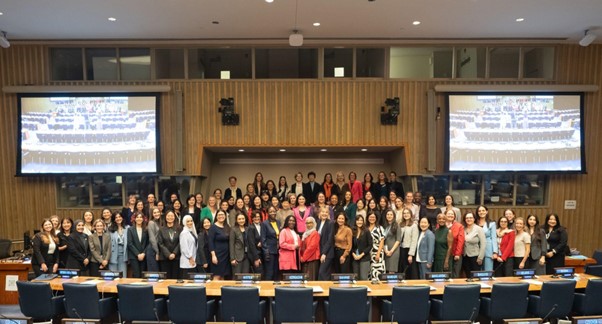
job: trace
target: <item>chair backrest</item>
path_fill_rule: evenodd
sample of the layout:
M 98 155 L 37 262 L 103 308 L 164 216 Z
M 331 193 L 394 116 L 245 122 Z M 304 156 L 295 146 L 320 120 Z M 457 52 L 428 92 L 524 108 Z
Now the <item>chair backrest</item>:
M 98 302 L 99 299 L 97 287 L 94 285 L 84 285 L 76 283 L 64 283 L 63 285 L 65 309 L 69 318 L 75 318 L 100 319 L 99 305 Z
M 491 295 L 491 308 L 490 315 L 492 320 L 510 319 L 517 318 L 524 318 L 527 312 L 528 304 L 528 295 L 529 283 L 497 283 L 493 285 Z
M 478 313 L 480 305 L 480 294 L 481 286 L 477 284 L 467 284 L 463 285 L 449 285 L 445 286 L 443 296 L 443 320 L 468 320 L 472 317 L 473 321 Z
M 21 311 L 25 316 L 31 317 L 35 320 L 51 320 L 55 315 L 51 300 L 53 296 L 49 282 L 39 282 L 17 281 L 17 287 L 19 298 L 19 303 Z
M 278 323 L 287 322 L 314 322 L 313 297 L 313 288 L 305 288 L 275 287 L 275 302 L 273 310 L 274 322 Z
M 600 265 L 602 265 L 602 250 L 595 250 L 593 254 L 592 258 L 596 260 L 597 263 L 595 264 Z
M 368 322 L 367 300 L 367 287 L 350 287 L 346 288 L 329 288 L 329 302 L 328 323 L 347 323 Z
M 544 316 L 550 313 L 547 318 L 556 318 L 568 316 L 572 309 L 574 297 L 574 292 L 576 284 L 575 280 L 560 280 L 558 281 L 552 281 L 544 282 L 540 294 L 540 303 L 539 308 L 540 314 L 536 314 L 539 316 Z
M 407 286 L 405 287 L 394 287 L 391 300 L 392 306 L 392 317 L 391 322 L 406 323 L 414 323 L 425 322 L 429 319 L 430 305 L 430 287 L 426 286 Z
M 9 239 L 0 239 L 0 258 L 6 258 L 11 256 L 11 251 L 12 241 Z
M 256 287 L 235 287 L 223 286 L 221 289 L 221 319 L 225 322 L 245 322 L 248 324 L 256 324 L 261 322 L 261 313 L 259 303 L 259 289 Z
M 157 317 L 154 300 L 153 287 L 150 285 L 136 285 L 120 284 L 117 285 L 118 295 L 118 307 L 120 316 L 122 321 L 142 320 L 145 321 L 157 321 Z
M 590 279 L 586 287 L 585 294 L 585 299 L 583 309 L 583 315 L 597 315 L 602 314 L 602 279 Z
M 178 324 L 191 323 L 205 323 L 207 316 L 207 310 L 206 287 L 201 287 L 168 286 L 168 291 L 169 295 L 168 308 L 169 319 L 173 322 Z
M 593 275 L 595 276 L 602 277 L 602 265 L 590 265 L 586 267 L 585 272 L 587 274 Z

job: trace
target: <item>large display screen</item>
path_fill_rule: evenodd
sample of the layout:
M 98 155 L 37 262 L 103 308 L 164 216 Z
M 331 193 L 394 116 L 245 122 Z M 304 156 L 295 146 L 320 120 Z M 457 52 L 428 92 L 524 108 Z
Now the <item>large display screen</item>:
M 159 172 L 158 118 L 159 93 L 98 93 L 86 94 L 80 93 L 47 94 L 19 94 L 19 117 L 17 167 L 17 175 L 72 174 L 121 174 L 138 173 L 151 174 Z
M 446 135 L 447 141 L 446 163 L 447 171 L 458 172 L 585 172 L 583 129 L 583 93 L 448 93 L 447 98 L 448 106 Z

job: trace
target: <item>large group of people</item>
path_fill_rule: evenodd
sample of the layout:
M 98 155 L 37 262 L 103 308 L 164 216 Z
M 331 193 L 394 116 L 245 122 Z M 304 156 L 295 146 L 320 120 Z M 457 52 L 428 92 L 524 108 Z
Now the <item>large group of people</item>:
M 383 273 L 403 273 L 410 279 L 424 278 L 427 272 L 451 271 L 452 277 L 470 276 L 473 270 L 494 270 L 497 276 L 512 276 L 514 269 L 534 268 L 537 274 L 553 273 L 553 268 L 563 266 L 567 247 L 568 235 L 557 214 L 548 214 L 541 226 L 537 216 L 517 217 L 512 209 L 507 209 L 497 221 L 492 220 L 485 205 L 463 213 L 454 205 L 452 195 L 445 196 L 445 206 L 437 206 L 435 196 L 429 195 L 423 204 L 421 192 L 404 192 L 394 173 L 379 172 L 376 182 L 368 172 L 361 183 L 352 171 L 346 179 L 341 171 L 334 177 L 326 173 L 323 183 L 315 182 L 315 172 L 309 172 L 307 183 L 300 172 L 295 175 L 295 183 L 289 186 L 283 176 L 277 183 L 269 180 L 264 183 L 262 174 L 258 173 L 245 189 L 238 188 L 236 177 L 229 177 L 229 188 L 215 190 L 204 205 L 203 194 L 189 195 L 182 203 L 177 193 L 171 194 L 169 202 L 157 201 L 154 194 L 149 194 L 145 203 L 132 194 L 122 210 L 103 209 L 98 219 L 91 211 L 84 212 L 81 219 L 54 216 L 43 220 L 40 232 L 34 236 L 32 263 L 36 275 L 56 272 L 59 267 L 80 270 L 82 275 L 99 276 L 101 270 L 121 271 L 125 276 L 141 277 L 143 271 L 162 271 L 171 279 L 186 279 L 189 273 L 201 272 L 212 273 L 216 280 L 232 278 L 235 273 L 260 273 L 263 280 L 278 280 L 282 273 L 295 272 L 307 274 L 309 280 L 330 280 L 332 273 L 355 273 L 358 280 L 377 280 Z

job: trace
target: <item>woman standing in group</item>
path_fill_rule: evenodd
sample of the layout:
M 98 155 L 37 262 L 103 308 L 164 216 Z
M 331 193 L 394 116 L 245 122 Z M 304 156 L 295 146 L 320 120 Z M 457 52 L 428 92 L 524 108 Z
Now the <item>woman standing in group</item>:
M 270 197 L 277 196 L 278 192 L 278 191 L 275 184 L 273 180 L 267 180 L 266 182 L 265 191 L 267 191 Z
M 478 221 L 477 219 L 476 224 L 482 228 L 484 232 L 487 244 L 486 245 L 485 256 L 483 262 L 483 270 L 489 271 L 493 270 L 493 255 L 498 253 L 498 245 L 496 239 L 496 223 L 489 218 L 488 210 L 486 206 L 480 205 L 477 209 Z
M 316 229 L 316 220 L 312 217 L 306 218 L 306 230 L 301 238 L 300 259 L 303 273 L 307 274 L 309 282 L 317 280 L 320 260 L 320 236 Z
M 367 215 L 366 204 L 364 200 L 362 199 L 361 199 L 356 202 L 356 219 L 358 216 L 362 216 L 366 221 Z M 363 222 L 366 223 L 368 222 Z
M 248 222 L 246 214 L 238 213 L 236 216 L 236 220 L 231 229 L 229 240 L 230 260 L 232 267 L 232 274 L 241 273 L 248 273 L 250 269 L 249 265 L 249 261 L 247 257 L 247 234 L 248 236 L 247 227 Z
M 109 269 L 112 271 L 121 271 L 123 278 L 127 278 L 127 264 L 128 260 L 127 239 L 127 230 L 130 226 L 126 224 L 122 213 L 117 211 L 112 214 L 111 227 L 109 228 L 111 240 L 111 256 L 109 262 Z
M 346 213 L 350 226 L 355 224 L 356 213 L 357 207 L 355 203 L 353 202 L 352 195 L 350 191 L 346 191 L 343 196 L 343 200 L 341 205 L 344 212 Z
M 438 225 L 435 230 L 435 254 L 434 259 L 433 272 L 441 272 L 449 270 L 449 257 L 451 254 L 451 250 L 453 243 L 453 237 L 449 229 L 446 225 L 446 216 L 442 213 L 437 214 L 437 223 Z
M 565 258 L 568 241 L 568 234 L 566 228 L 562 227 L 558 215 L 553 213 L 547 215 L 545 222 L 545 234 L 548 245 L 548 250 L 546 254 L 546 274 L 553 274 L 556 267 L 565 267 Z
M 203 195 L 200 193 L 196 193 L 195 196 L 195 206 L 199 211 L 203 208 L 205 207 Z
M 80 276 L 87 276 L 89 272 L 90 251 L 88 239 L 88 235 L 84 233 L 84 224 L 83 220 L 76 220 L 74 223 L 75 231 L 69 235 L 68 244 L 67 242 L 69 255 L 67 261 L 66 267 L 70 269 L 75 269 L 80 270 Z
M 444 199 L 445 205 L 444 207 L 441 207 L 441 212 L 443 212 L 446 216 L 446 211 L 449 209 L 453 210 L 455 215 L 455 221 L 459 223 L 460 223 L 462 219 L 462 215 L 460 209 L 454 206 L 454 201 L 453 196 L 449 195 L 446 195 Z
M 188 273 L 196 271 L 197 263 L 196 256 L 197 258 L 197 242 L 198 238 L 193 219 L 190 215 L 186 215 L 183 219 L 184 226 L 182 231 L 179 236 L 180 252 L 179 264 L 181 271 L 180 278 L 188 278 Z
M 462 258 L 464 247 L 465 239 L 465 235 L 464 228 L 461 223 L 457 222 L 455 213 L 453 209 L 449 209 L 445 212 L 446 220 L 446 225 L 449 229 L 452 235 L 452 247 L 450 252 L 449 261 L 449 266 L 452 273 L 452 278 L 459 278 L 460 272 L 462 265 Z
M 210 258 L 211 254 L 209 250 L 208 236 L 208 232 L 212 225 L 210 219 L 206 218 L 202 220 L 201 227 L 200 231 L 198 233 L 197 256 L 196 255 L 197 270 L 201 272 L 210 272 Z
M 356 215 L 355 224 L 353 231 L 352 258 L 353 256 L 352 265 L 353 272 L 357 275 L 359 280 L 368 280 L 370 273 L 370 261 L 371 251 L 373 247 L 372 236 L 366 227 L 366 223 L 362 215 Z
M 262 216 L 260 212 L 256 212 L 251 215 L 252 221 L 247 230 L 247 254 L 250 264 L 250 268 L 253 273 L 263 273 L 262 258 L 261 231 Z
M 498 220 L 497 237 L 499 247 L 498 254 L 493 255 L 495 261 L 494 266 L 496 270 L 497 268 L 496 275 L 498 277 L 513 276 L 513 268 L 514 248 L 515 234 L 514 230 L 508 228 L 508 220 L 506 216 L 503 216 Z
M 353 236 L 351 228 L 348 225 L 346 214 L 343 212 L 337 215 L 333 230 L 334 236 L 334 247 L 335 245 L 334 254 L 334 269 L 335 273 L 347 273 L 351 272 L 351 259 L 350 254 L 352 246 Z
M 430 229 L 430 224 L 427 217 L 422 217 L 419 221 L 420 232 L 417 243 L 416 263 L 419 265 L 419 279 L 425 279 L 426 272 L 430 272 L 433 266 L 434 261 L 435 241 L 435 237 Z
M 343 172 L 342 171 L 338 171 L 335 175 L 336 178 L 333 187 L 331 195 L 332 194 L 341 195 L 346 191 L 350 191 L 350 187 L 349 186 L 345 181 L 345 176 Z
M 140 212 L 136 212 L 134 215 L 134 224 L 128 229 L 127 238 L 129 263 L 132 271 L 132 276 L 135 278 L 141 278 L 143 271 L 146 271 L 146 252 L 149 244 L 148 233 L 146 227 L 146 221 L 144 215 Z
M 277 193 L 278 198 L 281 202 L 288 199 L 289 189 L 286 178 L 285 176 L 280 176 L 279 181 Z
M 59 240 L 55 233 L 54 227 L 50 219 L 43 219 L 41 226 L 41 231 L 35 235 L 32 241 L 33 245 L 32 267 L 36 276 L 40 276 L 42 274 L 53 274 L 58 270 L 59 260 L 59 252 L 58 248 L 59 244 Z
M 110 227 L 112 218 L 112 211 L 108 208 L 104 208 L 101 213 L 101 219 L 104 221 L 105 225 L 105 229 L 107 229 Z
M 73 224 L 73 220 L 68 217 L 64 217 L 61 221 L 60 231 L 57 235 L 59 239 L 59 248 L 58 246 L 59 254 L 59 268 L 66 268 L 67 260 L 69 255 L 68 250 L 68 239 L 71 234 L 72 230 L 74 230 Z
M 483 229 L 479 226 L 475 224 L 475 215 L 471 212 L 466 212 L 463 218 L 465 239 L 465 240 L 462 264 L 466 277 L 470 278 L 472 271 L 477 271 L 481 269 L 485 255 L 487 245 L 487 241 Z
M 319 211 L 323 208 L 328 208 L 329 206 L 328 202 L 324 193 L 320 192 L 317 194 L 316 201 L 311 207 L 312 207 L 312 217 L 319 217 Z
M 147 215 L 145 209 L 144 202 L 140 200 L 137 200 L 135 205 L 135 209 L 131 216 L 131 220 L 130 224 L 134 225 L 135 221 L 134 223 L 135 214 L 138 213 L 142 213 L 145 222 L 148 221 Z
M 527 267 L 527 261 L 529 257 L 530 253 L 531 237 L 525 230 L 525 223 L 523 217 L 517 217 L 515 220 L 515 229 L 514 254 L 514 269 L 523 269 Z
M 100 277 L 100 270 L 107 270 L 111 254 L 111 239 L 110 234 L 106 232 L 104 219 L 97 219 L 93 224 L 95 231 L 89 238 L 89 242 L 91 255 L 90 262 L 90 275 L 94 277 Z
M 176 223 L 181 224 L 183 220 L 182 219 L 183 217 L 181 207 L 182 209 L 182 206 L 180 200 L 176 199 L 178 200 L 173 201 L 172 207 L 171 208 L 173 211 L 176 217 Z
M 531 241 L 530 256 L 527 261 L 527 267 L 531 269 L 535 269 L 535 275 L 545 275 L 546 271 L 545 266 L 545 257 L 548 250 L 547 239 L 546 241 L 545 231 L 540 227 L 539 222 L 537 217 L 533 215 L 529 215 L 527 218 L 526 231 L 531 237 Z
M 147 224 L 147 228 L 149 240 L 149 244 L 146 253 L 147 271 L 155 272 L 159 271 L 159 266 L 158 262 L 160 257 L 159 256 L 159 247 L 157 241 L 157 236 L 160 230 L 161 218 L 162 217 L 161 213 L 157 207 L 153 207 L 151 211 L 151 218 Z
M 246 216 L 249 215 L 248 210 L 245 205 L 244 203 L 244 199 L 241 197 L 239 197 L 235 200 L 235 204 L 233 209 L 229 211 L 228 216 L 228 225 L 232 227 L 236 226 L 236 219 L 238 214 L 242 214 Z
M 249 218 L 251 218 L 252 213 L 256 211 L 259 211 L 262 215 L 262 221 L 267 219 L 267 215 L 266 211 L 263 207 L 262 201 L 260 196 L 254 196 L 252 200 L 252 205 L 250 209 L 248 214 Z
M 297 256 L 301 241 L 299 235 L 294 231 L 297 226 L 296 221 L 296 217 L 288 216 L 285 221 L 280 230 L 279 239 L 279 270 L 282 272 L 295 272 L 299 270 L 298 263 L 298 258 Z
M 294 217 L 296 221 L 297 231 L 298 233 L 303 234 L 305 231 L 305 220 L 309 217 L 313 215 L 311 206 L 306 206 L 306 198 L 302 194 L 297 196 L 298 207 L 293 208 Z M 288 225 L 286 222 L 283 226 L 287 227 Z
M 407 278 L 413 279 L 418 277 L 417 268 L 414 263 L 414 260 L 419 232 L 418 227 L 413 221 L 414 217 L 410 209 L 404 207 L 402 210 L 402 219 L 400 223 L 401 238 L 402 236 L 398 270 L 407 273 Z
M 333 181 L 332 174 L 327 172 L 324 176 L 323 183 L 321 184 L 322 188 L 322 192 L 324 193 L 326 201 L 329 201 L 331 196 L 333 193 L 334 182 Z
M 201 210 L 201 212 L 200 219 L 202 223 L 202 220 L 206 218 L 210 220 L 211 223 L 213 223 L 217 210 L 218 212 L 218 207 L 216 197 L 212 196 L 211 195 L 208 199 L 208 205 Z
M 56 236 L 60 231 L 60 220 L 58 215 L 53 215 L 49 218 L 52 224 Z
M 357 174 L 353 171 L 351 171 L 348 176 L 349 181 L 348 184 L 348 190 L 352 192 L 353 200 L 355 202 L 363 197 L 364 195 L 363 187 L 361 182 L 357 180 Z
M 136 199 L 136 195 L 133 195 L 133 194 L 128 196 L 128 205 L 122 208 L 121 214 L 125 221 L 125 225 L 130 225 L 133 214 L 136 210 L 136 204 L 137 200 Z
M 159 249 L 159 261 L 160 271 L 165 272 L 168 279 L 179 279 L 180 244 L 179 241 L 180 227 L 178 223 L 176 223 L 176 218 L 174 212 L 170 210 L 165 214 L 164 221 L 157 235 L 157 242 Z
M 426 212 L 426 216 L 432 229 L 434 230 L 436 228 L 437 224 L 437 217 L 440 212 L 441 214 L 441 212 L 440 208 L 436 205 L 436 198 L 432 195 L 428 195 L 427 198 L 427 202 L 425 210 Z
M 255 175 L 254 180 L 252 184 L 254 189 L 254 193 L 257 195 L 262 192 L 265 188 L 265 184 L 263 180 L 263 176 L 261 172 L 257 172 Z
M 369 279 L 374 280 L 374 279 L 378 280 L 380 275 L 386 271 L 385 267 L 383 250 L 384 244 L 384 239 L 383 228 L 379 224 L 378 218 L 375 212 L 368 212 L 367 221 L 368 219 L 368 229 L 370 233 L 372 240 L 372 246 L 370 258 L 371 266 Z
M 268 219 L 262 222 L 260 231 L 261 237 L 261 242 L 263 257 L 264 280 L 277 280 L 279 276 L 279 264 L 278 257 L 279 259 L 278 249 L 279 243 L 280 225 L 276 218 L 277 210 L 270 206 L 267 211 L 268 215 Z
M 508 228 L 510 229 L 514 229 L 514 225 L 516 216 L 515 212 L 511 209 L 507 209 L 504 211 L 504 215 L 508 220 Z
M 254 197 L 258 194 L 255 190 L 253 183 L 248 183 L 246 187 L 246 193 L 244 194 L 251 196 L 249 197 Z
M 183 209 L 182 215 L 191 215 L 196 224 L 197 221 L 200 221 L 200 217 L 201 209 L 198 208 L 196 204 L 196 200 L 195 195 L 190 195 L 188 196 L 186 201 L 187 205 L 184 210 Z
M 226 222 L 226 213 L 220 209 L 216 214 L 215 221 L 208 232 L 208 239 L 209 249 L 211 256 L 211 269 L 214 275 L 214 280 L 223 280 L 231 275 L 230 258 L 229 244 L 230 228 Z
M 389 209 L 384 212 L 385 218 L 385 224 L 384 229 L 385 243 L 384 247 L 385 259 L 385 263 L 386 271 L 390 273 L 397 273 L 399 270 L 400 256 L 399 247 L 401 243 L 402 237 L 402 232 L 398 224 L 395 219 L 395 214 L 393 210 Z
M 374 183 L 373 175 L 369 172 L 368 172 L 364 174 L 363 183 L 363 185 L 362 189 L 364 194 L 367 192 L 371 192 L 373 197 L 375 198 L 379 198 L 380 197 L 378 193 L 379 190 L 376 190 Z
M 94 230 L 93 228 L 94 214 L 91 212 L 93 211 L 86 211 L 83 213 L 84 229 L 84 233 L 89 236 L 91 235 Z

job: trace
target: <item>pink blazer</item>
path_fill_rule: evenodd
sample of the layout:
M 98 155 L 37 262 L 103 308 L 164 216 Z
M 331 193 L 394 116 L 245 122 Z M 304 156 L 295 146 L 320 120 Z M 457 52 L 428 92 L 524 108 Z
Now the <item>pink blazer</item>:
M 303 219 L 300 215 L 299 211 L 299 207 L 297 207 L 293 208 L 293 213 L 296 220 L 297 227 L 297 231 L 300 233 L 304 233 L 306 230 L 305 220 L 313 214 L 312 206 L 307 206 L 305 210 L 305 211 Z M 287 224 L 282 224 L 283 226 L 287 226 Z
M 279 237 L 279 270 L 298 270 L 297 261 L 297 250 L 295 249 L 294 238 L 296 235 L 298 246 L 301 246 L 301 239 L 298 234 L 288 228 L 285 228 L 280 232 Z
M 354 203 L 363 198 L 363 191 L 362 184 L 358 181 L 356 179 L 354 183 L 349 183 L 349 185 L 352 195 L 352 199 Z

